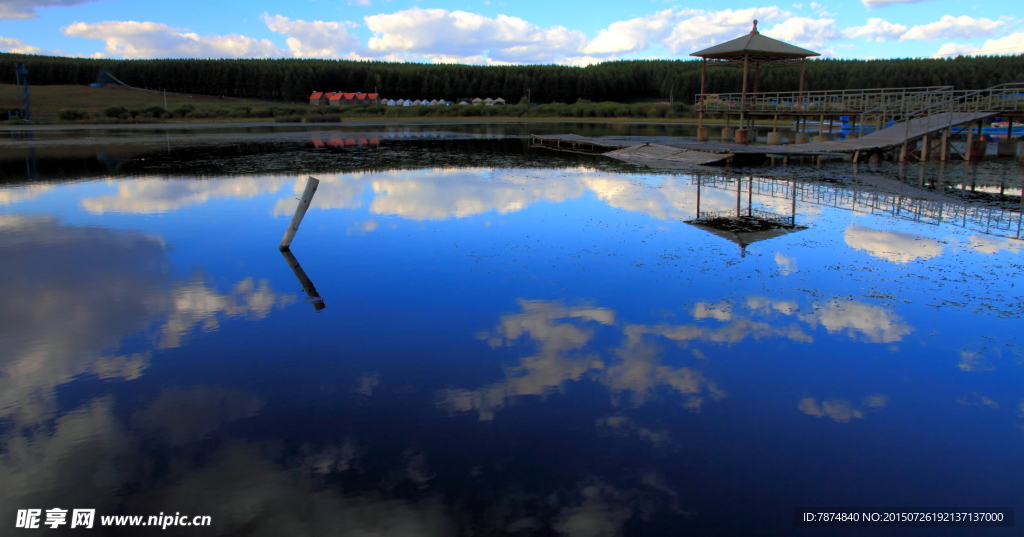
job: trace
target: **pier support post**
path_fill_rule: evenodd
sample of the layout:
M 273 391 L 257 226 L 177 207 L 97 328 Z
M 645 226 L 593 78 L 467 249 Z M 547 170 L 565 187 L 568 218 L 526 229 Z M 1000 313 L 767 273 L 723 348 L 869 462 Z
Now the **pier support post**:
M 305 188 L 294 215 L 279 246 L 279 250 L 288 250 L 292 241 L 307 210 L 316 191 L 320 181 L 312 176 L 308 176 L 307 182 Z
M 972 129 L 968 125 L 968 139 L 966 159 L 970 162 L 983 160 L 987 149 L 987 145 L 984 141 L 980 139 L 982 124 L 979 120 L 977 128 L 978 132 L 977 136 Z
M 987 151 L 987 143 L 982 140 L 973 140 L 968 149 L 967 160 L 972 162 L 984 160 L 985 155 Z
M 947 128 L 942 131 L 941 140 L 941 150 L 940 161 L 944 162 L 948 161 L 949 151 L 949 140 L 951 132 L 951 128 Z
M 721 138 L 722 142 L 732 142 L 734 138 L 734 133 L 733 129 L 728 126 L 722 129 Z
M 926 133 L 922 139 L 921 153 L 920 158 L 921 161 L 926 161 L 929 159 L 930 143 L 929 137 Z
M 966 150 L 964 156 L 964 160 L 970 160 L 971 150 L 974 140 L 974 134 L 971 128 L 970 124 L 968 124 L 967 129 L 967 145 Z

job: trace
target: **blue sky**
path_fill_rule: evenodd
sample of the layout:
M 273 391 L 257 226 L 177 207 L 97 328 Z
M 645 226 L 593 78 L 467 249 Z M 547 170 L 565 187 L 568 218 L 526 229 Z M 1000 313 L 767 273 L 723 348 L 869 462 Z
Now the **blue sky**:
M 289 3 L 260 0 L 241 2 L 183 0 L 159 2 L 136 0 L 0 0 L 0 51 L 124 58 L 200 57 L 205 58 L 268 57 L 328 58 L 483 64 L 530 63 L 581 65 L 609 60 L 643 58 L 686 58 L 689 53 L 748 32 L 751 19 L 758 19 L 761 33 L 838 58 L 879 58 L 949 56 L 960 54 L 1024 54 L 1024 1 L 996 0 L 975 4 L 950 0 L 831 0 L 778 3 L 744 0 L 726 5 L 708 0 L 686 4 L 658 0 L 565 2 L 531 0 L 298 0 Z

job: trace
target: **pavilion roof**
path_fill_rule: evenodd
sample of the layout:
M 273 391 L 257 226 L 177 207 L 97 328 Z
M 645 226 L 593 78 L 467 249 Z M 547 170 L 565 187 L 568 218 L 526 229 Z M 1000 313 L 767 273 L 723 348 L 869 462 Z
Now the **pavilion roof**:
M 818 53 L 789 44 L 763 35 L 758 32 L 756 26 L 757 22 L 755 19 L 752 31 L 748 34 L 737 38 L 691 54 L 691 56 L 700 57 L 708 59 L 742 61 L 745 56 L 749 56 L 751 61 L 763 62 L 778 61 L 820 56 Z
M 686 223 L 735 243 L 743 247 L 758 241 L 766 240 L 806 229 L 807 227 L 793 224 L 786 224 L 753 216 L 741 216 L 728 218 L 719 216 L 714 218 L 686 221 Z

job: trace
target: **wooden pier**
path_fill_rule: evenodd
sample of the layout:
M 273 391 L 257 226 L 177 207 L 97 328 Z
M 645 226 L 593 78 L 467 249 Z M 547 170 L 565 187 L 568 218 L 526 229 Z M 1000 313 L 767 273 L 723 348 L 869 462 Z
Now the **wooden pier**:
M 928 99 L 924 108 L 900 112 L 903 121 L 862 136 L 840 140 L 782 145 L 767 145 L 721 141 L 677 140 L 659 143 L 647 141 L 606 138 L 590 138 L 568 134 L 564 135 L 531 136 L 531 146 L 574 152 L 601 154 L 618 159 L 659 167 L 685 167 L 731 163 L 736 155 L 844 157 L 855 161 L 886 158 L 895 161 L 949 160 L 955 152 L 949 142 L 955 128 L 967 125 L 967 151 L 959 156 L 965 160 L 980 160 L 985 154 L 984 145 L 977 142 L 973 124 L 997 115 L 1012 116 L 1024 113 L 1024 85 L 1012 85 L 1012 94 L 1006 84 L 995 88 L 973 92 L 967 96 L 989 95 L 985 100 L 964 100 L 955 96 L 954 102 L 944 101 L 934 105 Z

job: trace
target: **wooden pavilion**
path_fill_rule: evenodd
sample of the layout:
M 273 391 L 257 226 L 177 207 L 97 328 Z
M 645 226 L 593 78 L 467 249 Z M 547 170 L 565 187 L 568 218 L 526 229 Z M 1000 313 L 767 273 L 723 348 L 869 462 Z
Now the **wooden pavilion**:
M 820 54 L 760 34 L 757 29 L 757 20 L 754 20 L 750 33 L 740 37 L 691 54 L 692 56 L 701 58 L 701 80 L 700 95 L 706 95 L 706 71 L 708 64 L 738 67 L 743 66 L 742 96 L 738 112 L 740 117 L 740 128 L 735 133 L 735 142 L 740 143 L 747 143 L 748 135 L 746 110 L 748 106 L 747 97 L 749 73 L 751 64 L 754 68 L 753 93 L 754 100 L 758 91 L 759 72 L 761 68 L 800 66 L 798 94 L 803 94 L 806 57 L 820 56 Z M 707 130 L 703 125 L 703 107 L 700 108 L 698 128 L 698 141 L 708 141 Z

